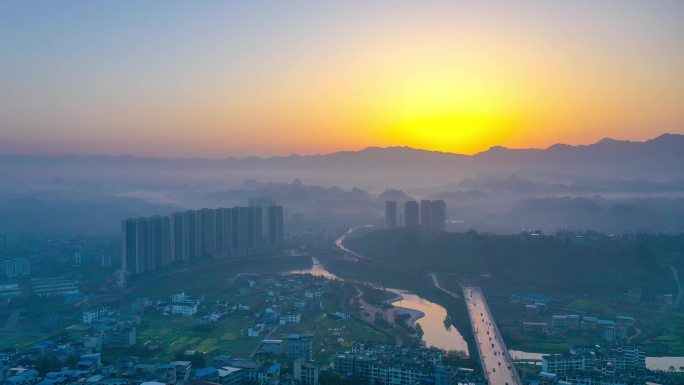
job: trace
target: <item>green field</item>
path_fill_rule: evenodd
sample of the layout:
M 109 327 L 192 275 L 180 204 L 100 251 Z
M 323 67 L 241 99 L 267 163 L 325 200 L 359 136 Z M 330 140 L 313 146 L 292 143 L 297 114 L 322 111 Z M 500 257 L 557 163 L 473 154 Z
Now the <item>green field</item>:
M 636 341 L 646 347 L 647 352 L 653 355 L 669 355 L 680 356 L 684 355 L 684 316 L 680 314 L 671 314 L 640 321 L 643 333 Z
M 45 339 L 47 339 L 55 335 L 54 333 L 43 333 L 36 331 L 32 332 L 24 331 L 8 331 L 2 330 L 2 338 L 0 338 L 0 349 L 8 348 L 25 349 Z
M 341 320 L 331 317 L 325 317 L 319 316 L 315 318 L 307 321 L 303 320 L 300 324 L 295 325 L 281 326 L 272 337 L 273 338 L 285 340 L 290 333 L 297 333 L 310 332 L 314 333 L 313 348 L 313 359 L 322 364 L 330 363 L 335 353 L 352 347 L 352 342 L 357 341 L 374 341 L 386 343 L 391 343 L 394 341 L 388 335 L 361 321 L 353 318 L 345 320 Z
M 2 323 L 0 323 L 0 348 L 10 347 L 20 349 L 27 348 L 40 341 L 54 337 L 65 332 L 65 328 L 80 321 L 80 312 L 74 312 L 71 308 L 64 306 L 62 302 L 44 298 L 33 298 L 14 301 L 9 309 L 2 313 Z M 19 310 L 21 314 L 15 326 L 9 330 L 3 329 L 12 312 Z
M 254 323 L 251 316 L 236 316 L 211 324 L 212 330 L 198 330 L 193 327 L 198 324 L 195 319 L 189 317 L 175 316 L 167 317 L 156 315 L 145 315 L 138 329 L 138 342 L 136 347 L 145 353 L 147 359 L 159 361 L 172 361 L 176 352 L 190 349 L 212 356 L 217 354 L 248 355 L 256 348 L 261 339 L 257 337 L 246 337 L 245 330 Z
M 245 335 L 246 329 L 256 323 L 252 314 L 239 314 L 235 313 L 215 323 L 208 324 L 212 329 L 205 332 L 194 327 L 199 323 L 193 318 L 177 316 L 164 317 L 156 314 L 143 316 L 138 332 L 138 342 L 135 349 L 110 351 L 110 355 L 137 354 L 149 361 L 171 361 L 177 352 L 189 349 L 204 353 L 209 357 L 219 354 L 227 354 L 237 356 L 246 356 L 251 354 L 265 336 L 249 337 Z M 392 342 L 390 337 L 374 328 L 355 319 L 341 320 L 316 312 L 303 314 L 302 323 L 295 325 L 279 326 L 270 338 L 275 339 L 287 339 L 288 334 L 309 332 L 314 333 L 314 358 L 320 362 L 329 362 L 335 352 L 350 347 L 352 341 L 371 341 Z M 336 296 L 326 295 L 323 299 L 325 312 L 332 312 L 339 309 L 339 300 Z

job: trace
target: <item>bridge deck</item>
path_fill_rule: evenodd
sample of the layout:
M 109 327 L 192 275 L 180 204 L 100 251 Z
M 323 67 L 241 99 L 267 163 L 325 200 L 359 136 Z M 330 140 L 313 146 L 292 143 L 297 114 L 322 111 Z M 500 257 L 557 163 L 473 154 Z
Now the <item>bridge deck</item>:
M 479 287 L 463 286 L 463 292 L 466 302 L 470 320 L 476 342 L 477 348 L 485 377 L 490 385 L 522 385 L 523 383 L 514 365 L 514 362 L 507 349 L 500 332 L 494 321 L 483 294 Z

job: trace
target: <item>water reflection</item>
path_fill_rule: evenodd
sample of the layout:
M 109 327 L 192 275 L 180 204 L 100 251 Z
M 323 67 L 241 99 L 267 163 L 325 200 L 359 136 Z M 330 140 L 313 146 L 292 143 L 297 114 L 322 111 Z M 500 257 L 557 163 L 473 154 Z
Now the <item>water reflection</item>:
M 409 292 L 398 289 L 386 289 L 402 296 L 402 300 L 393 302 L 393 305 L 413 309 L 423 312 L 425 316 L 416 322 L 420 325 L 424 332 L 423 339 L 427 346 L 450 350 L 458 350 L 468 352 L 467 345 L 461 333 L 454 327 L 445 327 L 445 321 L 447 314 L 446 309 L 439 305 Z M 671 366 L 677 370 L 684 365 L 684 357 L 646 357 L 646 365 L 649 369 L 667 371 Z M 328 279 L 342 279 L 327 270 L 316 257 L 312 257 L 312 267 L 307 269 L 287 271 L 292 274 L 310 274 L 324 277 Z M 515 359 L 540 359 L 545 354 L 515 350 L 509 350 L 511 355 Z
M 674 369 L 678 372 L 680 367 L 684 367 L 684 357 L 676 357 L 646 357 L 646 365 L 647 369 L 668 371 L 670 367 L 674 367 Z
M 424 317 L 420 318 L 417 322 L 424 331 L 423 339 L 428 347 L 435 347 L 446 350 L 453 350 L 462 351 L 467 354 L 468 350 L 467 344 L 458 330 L 454 327 L 446 325 L 447 312 L 445 308 L 407 291 L 399 289 L 385 289 L 403 297 L 402 299 L 392 303 L 393 305 L 416 310 L 423 313 Z M 306 269 L 287 271 L 291 274 L 311 274 L 317 276 L 321 276 L 330 279 L 340 279 L 339 277 L 325 269 L 324 265 L 316 258 L 312 256 L 312 268 Z
M 445 320 L 447 317 L 447 312 L 445 308 L 407 291 L 396 289 L 385 289 L 403 297 L 403 299 L 393 302 L 394 306 L 404 307 L 420 311 L 426 315 L 417 321 L 424 332 L 423 339 L 428 347 L 435 347 L 446 350 L 453 350 L 462 351 L 468 354 L 468 347 L 466 342 L 458 330 L 454 327 L 445 325 Z
M 310 274 L 316 276 L 320 276 L 329 279 L 340 279 L 339 277 L 328 271 L 324 267 L 317 258 L 311 257 L 312 261 L 312 265 L 310 269 L 292 270 L 286 273 L 293 274 Z

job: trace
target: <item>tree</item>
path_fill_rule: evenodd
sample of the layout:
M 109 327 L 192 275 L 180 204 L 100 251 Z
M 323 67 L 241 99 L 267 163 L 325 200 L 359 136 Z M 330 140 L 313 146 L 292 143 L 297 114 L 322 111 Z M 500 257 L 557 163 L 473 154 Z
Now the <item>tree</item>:
M 66 361 L 66 365 L 71 368 L 72 368 L 76 367 L 79 361 L 79 357 L 75 355 L 72 355 L 68 357 Z
M 36 369 L 42 376 L 49 372 L 59 369 L 59 362 L 54 356 L 50 355 L 42 355 L 36 363 Z
M 416 323 L 415 326 L 418 337 L 422 339 L 424 332 L 420 324 Z

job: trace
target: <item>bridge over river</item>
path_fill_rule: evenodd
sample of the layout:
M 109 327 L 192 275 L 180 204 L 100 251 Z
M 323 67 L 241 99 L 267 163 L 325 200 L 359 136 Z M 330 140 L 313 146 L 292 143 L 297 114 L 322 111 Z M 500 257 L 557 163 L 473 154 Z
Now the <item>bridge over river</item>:
M 510 355 L 502 338 L 499 330 L 495 323 L 487 304 L 484 295 L 479 287 L 469 286 L 464 286 L 463 291 L 474 336 L 484 375 L 487 380 L 489 385 L 522 385 L 523 383 L 514 365 L 514 361 Z

